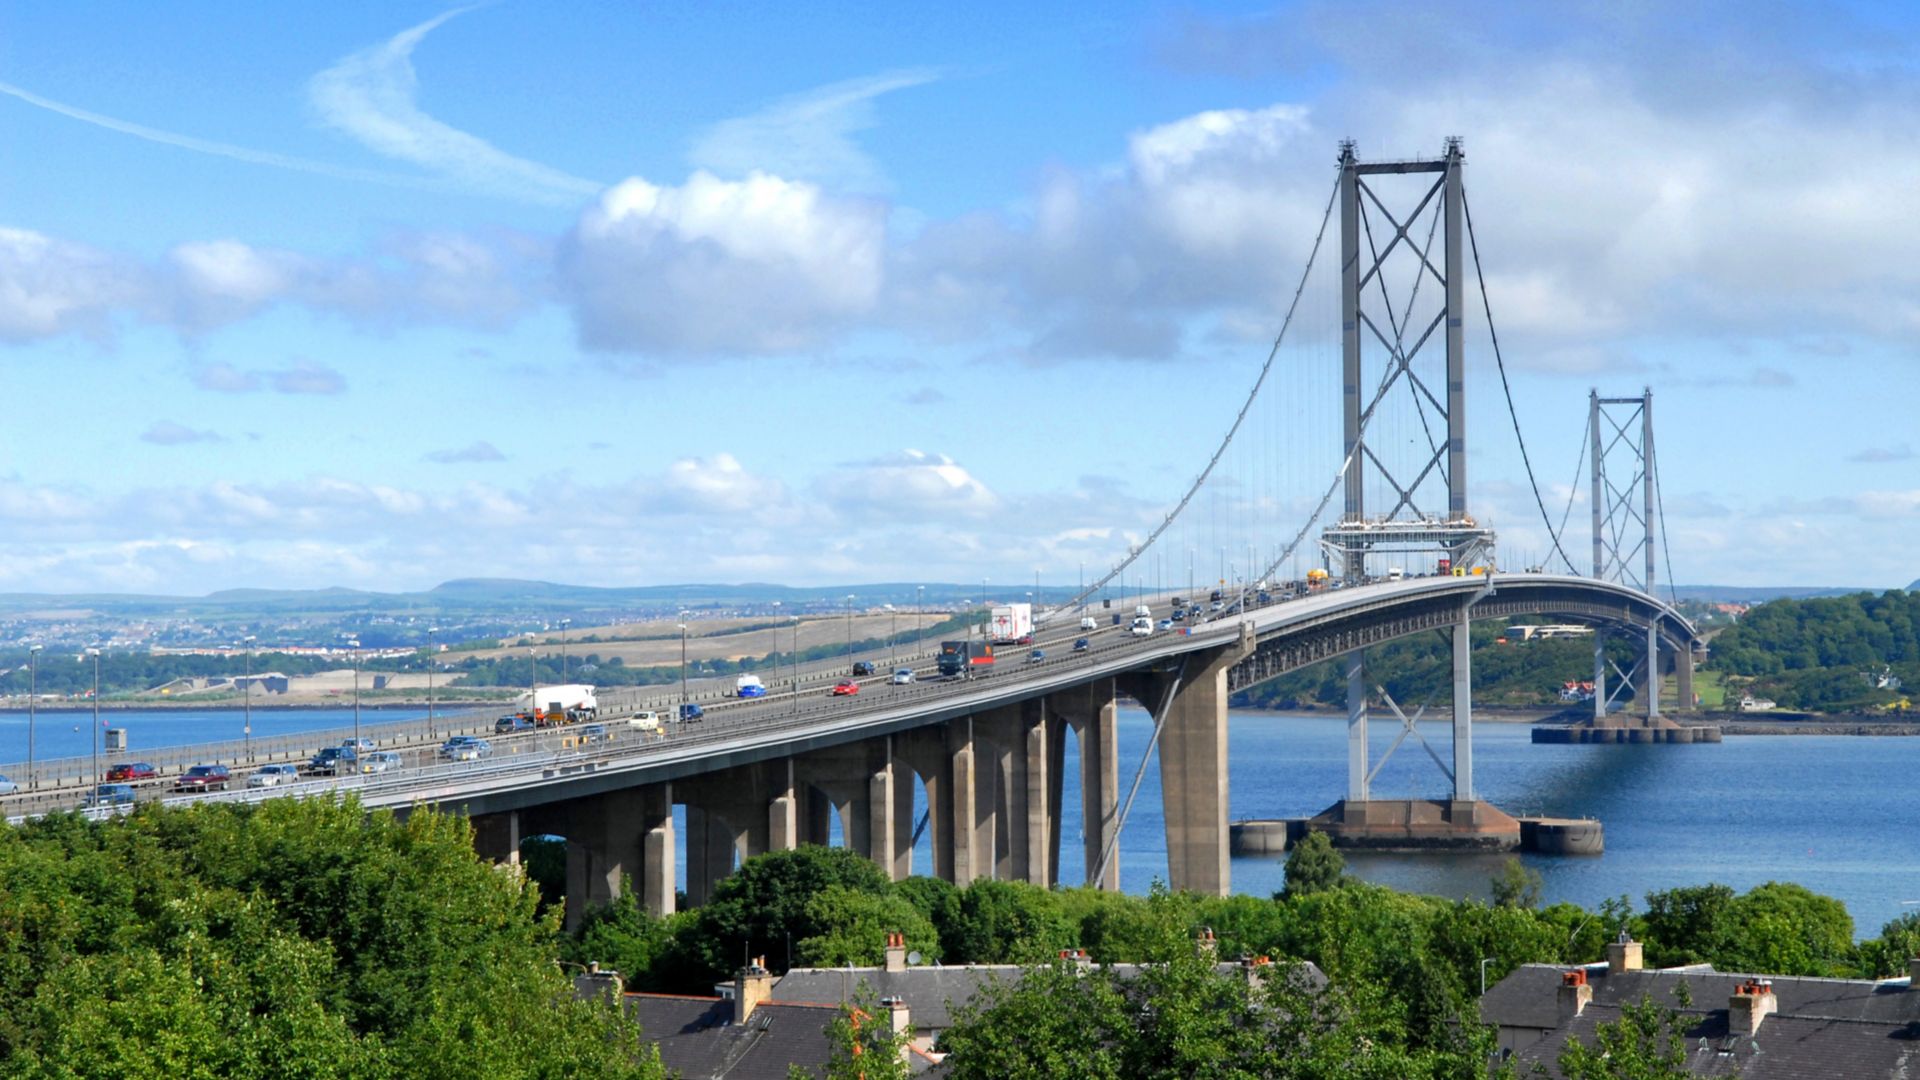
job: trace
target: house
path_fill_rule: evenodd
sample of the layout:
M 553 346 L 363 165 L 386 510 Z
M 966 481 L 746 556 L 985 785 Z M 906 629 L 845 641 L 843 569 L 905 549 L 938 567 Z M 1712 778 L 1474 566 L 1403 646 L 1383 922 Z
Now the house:
M 1481 1000 L 1481 1018 L 1497 1028 L 1500 1055 L 1520 1075 L 1532 1075 L 1536 1065 L 1557 1078 L 1556 1058 L 1571 1037 L 1593 1045 L 1597 1026 L 1620 1020 L 1623 1007 L 1646 999 L 1677 1012 L 1686 1049 L 1685 1066 L 1695 1076 L 1738 1076 L 1745 1080 L 1811 1080 L 1815 1078 L 1920 1076 L 1920 959 L 1913 960 L 1910 978 L 1878 981 L 1720 973 L 1704 965 L 1650 971 L 1642 966 L 1640 944 L 1624 939 L 1608 946 L 1608 962 L 1582 966 L 1526 964 L 1489 989 Z

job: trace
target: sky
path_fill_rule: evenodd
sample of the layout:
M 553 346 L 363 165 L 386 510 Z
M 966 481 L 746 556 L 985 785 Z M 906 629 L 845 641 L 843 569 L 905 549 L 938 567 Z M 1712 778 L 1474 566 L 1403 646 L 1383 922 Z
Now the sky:
M 1549 517 L 1571 516 L 1566 545 L 1585 562 L 1586 483 L 1575 480 L 1590 388 L 1624 397 L 1652 388 L 1669 574 L 1683 584 L 1902 586 L 1920 575 L 1919 214 L 1920 32 L 1903 5 L 1374 3 L 968 5 L 499 3 L 0 5 L 0 430 L 0 592 L 200 592 L 237 587 L 415 589 L 474 575 L 610 586 L 684 582 L 1047 581 L 1094 577 L 1146 537 L 1208 460 L 1266 359 L 1313 245 L 1344 138 L 1367 160 L 1432 155 L 1458 135 L 1500 355 Z M 1159 565 L 1257 542 L 1256 563 L 1290 537 L 1339 463 L 1337 387 L 1323 350 L 1288 348 L 1255 415 L 1233 461 Z M 1552 548 L 1521 461 L 1476 293 L 1470 292 L 1468 447 L 1475 516 L 1498 529 L 1509 566 Z M 1323 261 L 1294 341 L 1327 322 Z M 1233 514 L 1261 474 L 1273 482 L 1265 511 Z

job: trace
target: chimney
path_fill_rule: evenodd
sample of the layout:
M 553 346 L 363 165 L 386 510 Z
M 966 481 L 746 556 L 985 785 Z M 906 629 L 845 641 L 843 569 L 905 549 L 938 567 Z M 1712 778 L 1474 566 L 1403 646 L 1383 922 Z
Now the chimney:
M 1558 1009 L 1560 1021 L 1564 1023 L 1580 1015 L 1592 998 L 1592 989 L 1588 982 L 1586 970 L 1582 968 L 1563 973 L 1562 983 L 1558 991 Z
M 1730 1033 L 1748 1037 L 1756 1035 L 1765 1017 L 1777 1011 L 1777 999 L 1772 989 L 1771 980 L 1763 978 L 1749 978 L 1738 987 L 1730 999 L 1728 1024 Z
M 1263 982 L 1268 973 L 1274 969 L 1269 955 L 1253 955 L 1241 957 L 1241 964 L 1249 986 L 1257 989 Z
M 773 988 L 774 978 L 764 964 L 764 957 L 757 957 L 736 972 L 734 1023 L 738 1024 L 745 1023 L 757 1006 L 770 998 Z
M 1632 940 L 1623 928 L 1616 941 L 1608 944 L 1607 949 L 1608 974 L 1616 975 L 1626 971 L 1635 971 L 1642 970 L 1644 966 L 1642 944 Z
M 1198 935 L 1196 946 L 1201 956 L 1208 959 L 1214 958 L 1217 954 L 1217 940 L 1214 932 L 1211 927 L 1203 927 Z
M 880 1005 L 889 1012 L 891 1028 L 894 1034 L 911 1036 L 910 1012 L 905 999 L 897 996 L 881 998 Z
M 1061 949 L 1059 953 L 1059 959 L 1064 962 L 1070 962 L 1078 968 L 1083 970 L 1091 967 L 1092 963 L 1090 957 L 1084 949 Z
M 886 939 L 884 971 L 889 972 L 902 972 L 907 970 L 907 948 L 903 932 L 887 932 Z
M 624 983 L 618 972 L 601 968 L 598 962 L 591 962 L 573 981 L 576 1000 L 591 1000 L 595 998 L 604 998 L 618 1004 L 624 991 Z
M 1910 990 L 1920 990 L 1920 956 L 1909 959 L 1909 968 Z

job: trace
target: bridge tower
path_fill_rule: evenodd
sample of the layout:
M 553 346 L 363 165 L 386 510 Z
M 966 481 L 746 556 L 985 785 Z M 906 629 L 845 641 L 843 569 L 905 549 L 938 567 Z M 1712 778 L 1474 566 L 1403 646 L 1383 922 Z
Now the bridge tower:
M 1596 389 L 1590 390 L 1588 432 L 1590 465 L 1592 537 L 1592 577 L 1634 587 L 1651 594 L 1656 584 L 1656 509 L 1655 448 L 1652 421 L 1653 395 L 1649 387 L 1638 397 L 1601 397 Z M 1657 632 L 1648 628 L 1641 657 L 1631 672 L 1622 673 L 1622 682 L 1644 686 L 1646 718 L 1650 724 L 1660 718 L 1659 692 L 1661 659 Z M 1604 633 L 1596 630 L 1594 656 L 1594 720 L 1605 719 L 1611 704 Z M 1676 655 L 1673 659 L 1683 708 L 1692 705 L 1692 657 Z
M 1416 561 L 1412 572 L 1425 574 L 1443 559 L 1454 574 L 1490 564 L 1495 536 L 1469 515 L 1467 490 L 1464 316 L 1464 153 L 1460 138 L 1449 138 L 1440 158 L 1361 162 L 1351 139 L 1340 144 L 1338 202 L 1340 207 L 1344 505 L 1341 520 L 1322 531 L 1321 546 L 1326 560 L 1349 585 L 1368 578 L 1370 557 Z M 1472 802 L 1468 617 L 1464 607 L 1452 632 L 1454 671 L 1454 800 Z M 1357 651 L 1347 657 L 1349 740 L 1348 803 L 1369 801 L 1368 701 L 1364 654 Z M 1369 488 L 1390 502 L 1382 512 L 1369 513 Z M 1431 181 L 1394 185 L 1391 178 L 1409 176 Z

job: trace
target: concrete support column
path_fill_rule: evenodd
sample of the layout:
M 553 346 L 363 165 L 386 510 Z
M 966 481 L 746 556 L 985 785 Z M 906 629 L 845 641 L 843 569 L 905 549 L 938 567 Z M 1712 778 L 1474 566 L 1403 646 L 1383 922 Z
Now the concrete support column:
M 1660 715 L 1659 697 L 1662 680 L 1661 676 L 1657 626 L 1650 623 L 1646 633 L 1645 658 L 1644 666 L 1647 673 L 1646 715 L 1649 723 L 1658 719 Z
M 567 874 L 564 921 L 567 928 L 576 928 L 590 908 L 604 905 L 619 897 L 624 878 L 640 868 L 641 842 L 644 825 L 643 802 L 640 789 L 628 789 L 570 801 L 566 804 Z
M 948 881 L 956 881 L 955 871 L 952 763 L 947 747 L 947 733 L 940 727 L 924 727 L 897 734 L 893 737 L 895 760 L 906 763 L 918 776 L 924 792 L 928 816 L 928 830 L 933 859 L 932 874 Z M 912 802 L 905 792 L 896 790 L 896 841 L 910 852 L 913 827 Z
M 1024 763 L 1026 812 L 1024 826 L 1024 880 L 1044 888 L 1053 886 L 1057 877 L 1057 818 L 1059 813 L 1055 779 L 1059 771 L 1050 756 L 1055 740 L 1050 737 L 1054 726 L 1043 701 L 1033 702 L 1036 707 L 1025 719 L 1021 753 Z
M 1030 831 L 1028 728 L 1043 723 L 1046 708 L 1042 699 L 1035 699 L 996 709 L 973 719 L 976 761 L 980 764 L 980 782 L 976 808 L 991 799 L 993 853 L 991 876 L 999 880 L 1031 880 L 1033 853 Z
M 1364 803 L 1369 800 L 1369 786 L 1368 697 L 1365 685 L 1364 649 L 1347 654 L 1346 660 L 1348 735 L 1348 764 L 1347 801 Z
M 1229 792 L 1227 765 L 1227 672 L 1231 665 L 1223 653 L 1188 656 L 1185 670 L 1162 719 L 1159 747 L 1169 864 L 1169 885 L 1175 890 L 1225 896 L 1230 889 L 1228 818 Z
M 979 833 L 978 784 L 971 716 L 947 724 L 949 776 L 948 809 L 950 820 L 952 883 L 963 887 L 980 877 L 990 875 L 991 859 L 990 841 L 983 851 Z
M 895 772 L 891 756 L 891 737 L 882 736 L 870 742 L 864 824 L 854 814 L 849 823 L 849 844 L 868 854 L 893 881 L 904 877 L 898 864 L 899 853 L 896 839 L 894 805 L 896 794 Z
M 1594 706 L 1593 717 L 1596 721 L 1605 719 L 1607 713 L 1606 667 L 1607 663 L 1605 648 L 1605 628 L 1601 626 L 1594 626 Z
M 479 815 L 471 818 L 476 852 L 482 857 L 497 863 L 518 864 L 520 860 L 519 848 L 522 836 L 520 814 L 517 810 L 499 813 Z
M 793 850 L 799 842 L 798 802 L 792 758 L 786 758 L 764 764 L 770 791 L 767 813 L 768 828 L 765 851 Z
M 1083 852 L 1088 884 L 1113 891 L 1119 890 L 1119 856 L 1117 847 L 1098 881 L 1092 878 L 1109 843 L 1118 835 L 1119 787 L 1115 692 L 1111 681 L 1087 687 L 1084 695 L 1073 695 L 1074 709 L 1070 716 L 1079 738 L 1078 751 L 1081 775 Z M 1057 701 L 1066 695 L 1056 695 Z
M 640 788 L 640 805 L 642 837 L 641 870 L 636 882 L 644 909 L 653 917 L 664 917 L 675 912 L 676 860 L 676 841 L 673 817 L 673 797 L 671 783 L 659 783 Z
M 917 823 L 915 794 L 920 781 L 913 769 L 896 759 L 891 764 L 893 825 L 892 872 L 895 881 L 914 875 L 914 836 Z M 930 865 L 926 870 L 932 872 Z
M 1692 647 L 1688 645 L 1674 653 L 1673 661 L 1675 668 L 1678 693 L 1678 707 L 1685 712 L 1695 709 L 1694 687 L 1693 683 L 1694 669 Z
M 1466 802 L 1474 800 L 1472 745 L 1471 644 L 1469 608 L 1462 606 L 1452 632 L 1452 685 L 1454 802 Z

